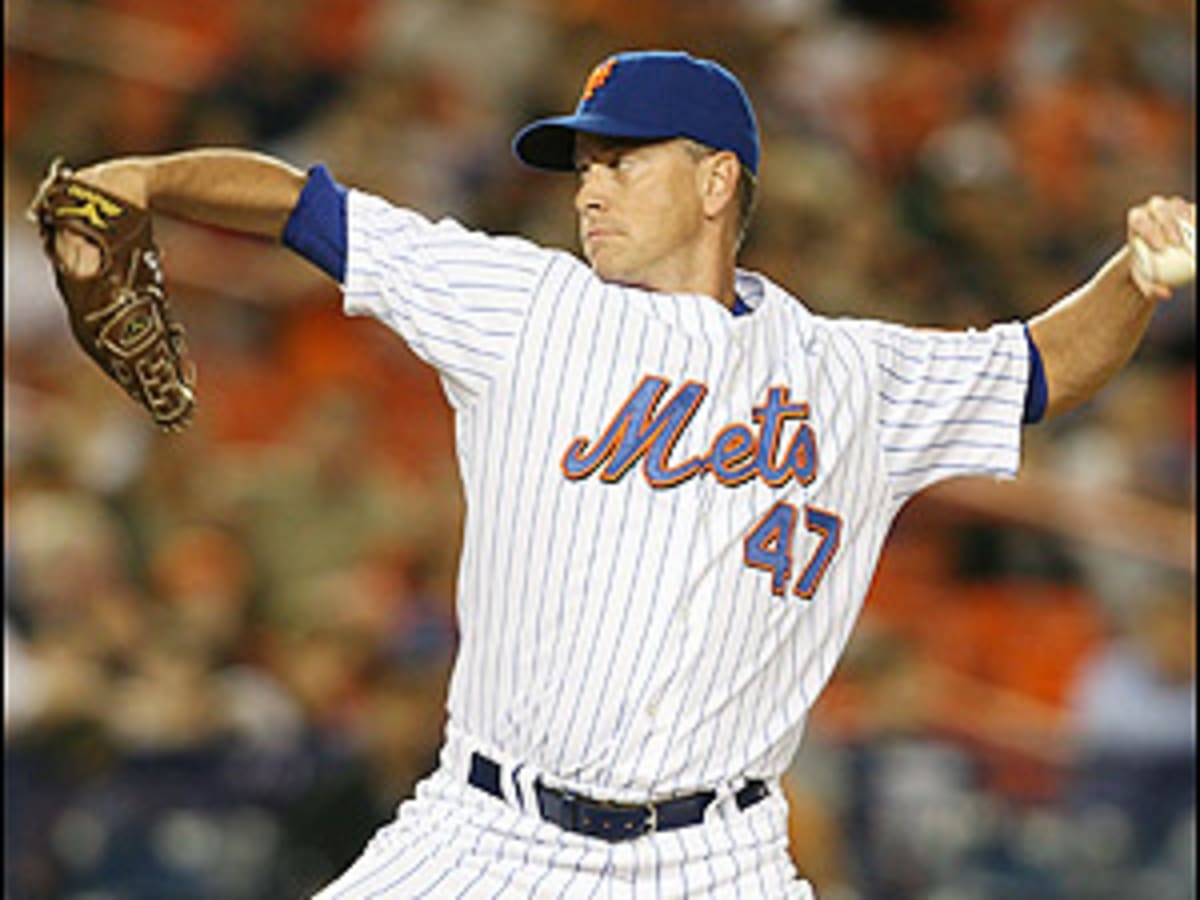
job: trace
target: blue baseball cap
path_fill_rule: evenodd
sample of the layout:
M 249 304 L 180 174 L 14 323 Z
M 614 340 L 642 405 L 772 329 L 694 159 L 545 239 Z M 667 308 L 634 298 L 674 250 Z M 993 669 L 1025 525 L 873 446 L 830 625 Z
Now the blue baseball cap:
M 536 120 L 519 131 L 513 141 L 513 152 L 522 162 L 534 167 L 559 171 L 573 171 L 576 132 L 615 137 L 651 140 L 686 137 L 713 148 L 732 151 L 751 172 L 757 174 L 761 154 L 756 119 L 748 96 L 737 78 L 718 63 L 675 51 L 630 51 L 611 56 L 590 72 L 574 114 Z

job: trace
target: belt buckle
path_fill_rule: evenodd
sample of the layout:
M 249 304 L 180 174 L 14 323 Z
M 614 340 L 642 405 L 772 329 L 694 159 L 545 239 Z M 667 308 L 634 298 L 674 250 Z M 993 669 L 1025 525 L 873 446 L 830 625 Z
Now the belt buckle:
M 647 815 L 644 828 L 642 834 L 650 834 L 656 832 L 658 828 L 658 812 L 657 807 L 652 801 L 644 805 Z

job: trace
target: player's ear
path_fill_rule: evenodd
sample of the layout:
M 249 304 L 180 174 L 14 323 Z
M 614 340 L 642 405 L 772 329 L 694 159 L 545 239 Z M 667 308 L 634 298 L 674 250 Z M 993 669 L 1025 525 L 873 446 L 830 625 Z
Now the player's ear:
M 720 217 L 726 209 L 736 205 L 736 199 L 740 170 L 740 163 L 736 155 L 730 151 L 718 151 L 704 158 L 700 163 L 702 200 L 705 215 L 711 218 Z

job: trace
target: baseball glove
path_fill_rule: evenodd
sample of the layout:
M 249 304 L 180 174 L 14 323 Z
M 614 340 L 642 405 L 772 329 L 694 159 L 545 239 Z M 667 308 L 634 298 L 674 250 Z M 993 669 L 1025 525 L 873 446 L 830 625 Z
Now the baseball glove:
M 46 252 L 53 265 L 57 287 L 66 305 L 73 334 L 84 350 L 165 430 L 178 431 L 189 423 L 194 410 L 195 369 L 186 356 L 182 327 L 174 320 L 169 307 L 148 210 L 74 178 L 60 160 L 55 160 L 28 209 L 29 218 L 37 224 Z M 75 234 L 90 243 L 99 252 L 99 267 L 88 275 L 74 271 L 60 255 L 58 238 L 61 232 Z

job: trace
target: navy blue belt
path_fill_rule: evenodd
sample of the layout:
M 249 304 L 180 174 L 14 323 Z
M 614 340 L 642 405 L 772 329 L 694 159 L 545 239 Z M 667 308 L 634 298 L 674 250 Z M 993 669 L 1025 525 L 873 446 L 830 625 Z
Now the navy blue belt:
M 539 811 L 544 819 L 566 830 L 613 842 L 631 840 L 651 832 L 672 830 L 700 823 L 707 808 L 717 796 L 715 791 L 704 791 L 655 803 L 629 805 L 594 800 L 566 790 L 545 786 L 539 778 L 534 784 Z M 499 799 L 504 799 L 500 786 L 501 770 L 499 764 L 479 753 L 472 753 L 468 782 Z M 768 788 L 762 780 L 750 780 L 733 796 L 740 811 L 748 809 L 767 796 Z

